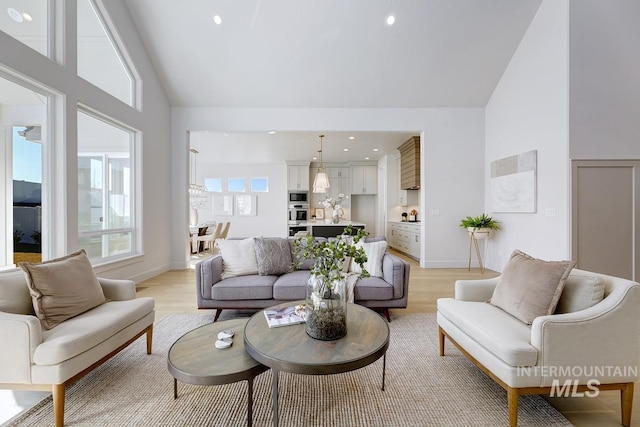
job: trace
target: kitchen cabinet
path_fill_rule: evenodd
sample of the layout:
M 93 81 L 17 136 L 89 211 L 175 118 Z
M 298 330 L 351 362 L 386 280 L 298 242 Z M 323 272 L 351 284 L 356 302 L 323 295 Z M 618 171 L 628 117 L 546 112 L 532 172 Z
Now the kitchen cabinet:
M 417 260 L 421 259 L 420 258 L 421 241 L 420 236 L 420 223 L 396 222 L 389 222 L 387 239 L 389 247 L 390 247 L 411 257 Z
M 351 194 L 358 195 L 373 195 L 377 194 L 377 165 L 355 165 L 351 167 L 350 173 L 351 185 Z
M 336 199 L 341 194 L 349 196 L 350 192 L 349 179 L 349 167 L 327 167 L 326 171 L 329 177 L 330 186 L 327 195 L 333 199 Z M 346 197 L 341 204 L 344 207 L 350 207 L 350 199 Z
M 292 190 L 309 191 L 310 172 L 309 167 L 310 163 L 297 164 L 290 163 L 288 166 L 288 190 Z

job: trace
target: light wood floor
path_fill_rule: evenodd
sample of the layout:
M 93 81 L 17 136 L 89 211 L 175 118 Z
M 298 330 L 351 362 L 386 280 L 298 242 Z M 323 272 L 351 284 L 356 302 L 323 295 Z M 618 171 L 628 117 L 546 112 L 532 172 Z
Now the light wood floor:
M 416 261 L 403 257 L 411 263 L 408 309 L 391 311 L 392 320 L 394 312 L 415 312 L 434 313 L 436 309 L 436 299 L 442 297 L 453 297 L 454 285 L 456 279 L 470 279 L 495 277 L 497 273 L 490 271 L 480 272 L 478 268 L 471 271 L 464 269 L 421 269 Z M 195 285 L 195 274 L 193 269 L 168 272 L 138 284 L 138 295 L 155 297 L 157 317 L 172 314 L 197 313 L 210 313 L 213 317 L 213 310 L 198 310 L 196 306 Z M 620 396 L 618 391 L 600 392 L 599 397 L 545 398 L 576 426 L 593 427 L 620 426 Z M 635 387 L 634 410 L 632 425 L 640 425 L 640 382 Z M 505 412 L 506 410 L 506 393 L 505 395 Z M 437 353 L 437 347 L 432 350 Z

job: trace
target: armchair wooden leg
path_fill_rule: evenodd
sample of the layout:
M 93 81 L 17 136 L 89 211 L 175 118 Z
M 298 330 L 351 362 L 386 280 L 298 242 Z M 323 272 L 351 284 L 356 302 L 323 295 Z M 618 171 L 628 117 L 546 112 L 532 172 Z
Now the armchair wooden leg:
M 147 354 L 151 354 L 152 352 L 153 331 L 153 324 L 151 324 L 148 328 L 146 332 L 146 346 Z
M 222 309 L 216 309 L 216 312 L 214 316 L 214 320 L 212 321 L 216 322 L 218 319 L 222 311 Z
M 438 332 L 439 350 L 439 354 L 440 356 L 444 356 L 445 338 L 445 336 L 443 331 L 440 326 L 439 328 L 438 326 Z
M 510 427 L 517 427 L 518 405 L 519 396 L 519 392 L 517 388 L 508 387 L 507 390 L 508 405 L 509 419 L 509 423 Z
M 56 427 L 63 427 L 64 423 L 64 417 L 65 395 L 65 384 L 54 384 L 52 387 L 52 392 L 54 411 L 54 415 L 55 423 Z
M 627 383 L 625 388 L 621 390 L 621 403 L 622 425 L 628 427 L 631 425 L 631 420 L 633 400 L 634 388 L 634 382 L 629 382 L 631 383 Z

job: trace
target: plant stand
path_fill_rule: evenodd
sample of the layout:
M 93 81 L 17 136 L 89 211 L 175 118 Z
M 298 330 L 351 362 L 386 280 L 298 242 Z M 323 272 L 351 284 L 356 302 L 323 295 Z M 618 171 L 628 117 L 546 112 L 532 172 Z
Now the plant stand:
M 484 267 L 478 243 L 478 240 L 484 240 L 488 237 L 489 233 L 488 231 L 481 231 L 475 230 L 473 231 L 469 231 L 470 241 L 469 252 L 469 256 L 468 271 L 472 270 L 471 269 L 472 253 L 472 249 L 475 245 L 475 250 L 478 260 L 481 272 L 484 273 Z M 485 258 L 486 256 L 486 242 L 485 244 Z

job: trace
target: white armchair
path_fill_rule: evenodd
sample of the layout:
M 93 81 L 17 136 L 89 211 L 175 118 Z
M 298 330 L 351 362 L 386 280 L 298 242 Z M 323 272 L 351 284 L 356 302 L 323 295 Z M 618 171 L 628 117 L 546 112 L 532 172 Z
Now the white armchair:
M 518 396 L 528 394 L 567 395 L 575 391 L 595 394 L 602 390 L 621 390 L 622 425 L 629 426 L 631 418 L 634 384 L 638 379 L 640 356 L 640 284 L 629 280 L 582 270 L 573 269 L 568 279 L 578 284 L 588 279 L 598 278 L 604 282 L 604 300 L 579 311 L 537 317 L 529 326 L 497 307 L 486 303 L 491 297 L 499 278 L 474 281 L 458 280 L 455 285 L 455 298 L 442 298 L 438 300 L 439 347 L 440 355 L 444 356 L 445 336 L 453 343 L 474 363 L 507 391 L 510 426 L 517 426 Z
M 34 313 L 32 302 L 24 275 L 20 270 L 0 274 L 0 341 L 4 348 L 0 355 L 0 388 L 7 389 L 52 391 L 56 426 L 61 427 L 64 423 L 65 388 L 104 362 L 145 333 L 147 342 L 146 351 L 151 354 L 153 324 L 155 312 L 153 298 L 136 298 L 135 283 L 128 280 L 98 279 L 108 302 L 61 323 L 49 330 L 44 329 Z

